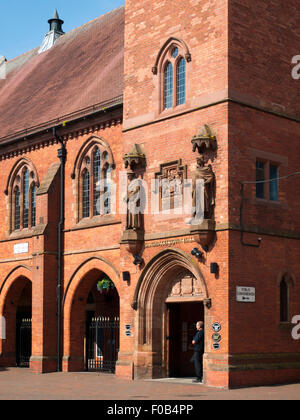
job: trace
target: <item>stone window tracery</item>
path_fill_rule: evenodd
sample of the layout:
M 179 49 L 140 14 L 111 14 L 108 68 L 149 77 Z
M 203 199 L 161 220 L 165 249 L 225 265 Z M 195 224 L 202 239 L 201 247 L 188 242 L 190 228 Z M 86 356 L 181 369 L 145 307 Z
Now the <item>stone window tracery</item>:
M 114 167 L 113 157 L 109 147 L 102 139 L 94 138 L 84 144 L 76 160 L 75 166 L 73 171 L 72 178 L 76 178 L 76 173 L 78 178 L 78 208 L 77 221 L 98 216 L 106 215 L 111 213 L 110 200 L 110 189 L 111 171 Z
M 32 228 L 36 226 L 36 195 L 38 184 L 36 172 L 30 161 L 20 160 L 15 166 L 10 174 L 5 192 L 9 197 L 10 207 L 9 205 L 10 213 L 10 232 L 23 230 Z
M 155 65 L 152 69 L 153 74 L 159 76 L 160 108 L 160 112 L 167 110 L 173 109 L 186 103 L 186 86 L 187 72 L 186 63 L 191 62 L 191 55 L 186 44 L 182 41 L 176 38 L 170 38 L 161 49 L 157 57 Z

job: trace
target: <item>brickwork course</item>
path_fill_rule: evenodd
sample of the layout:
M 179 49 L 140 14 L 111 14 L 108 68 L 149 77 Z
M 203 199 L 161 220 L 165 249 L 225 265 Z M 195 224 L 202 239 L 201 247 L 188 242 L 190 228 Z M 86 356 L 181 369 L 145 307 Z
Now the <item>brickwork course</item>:
M 3 222 L 0 227 L 0 315 L 6 320 L 6 338 L 0 340 L 0 368 L 9 368 L 22 364 L 22 356 L 28 356 L 29 371 L 40 373 L 79 372 L 91 369 L 89 359 L 112 362 L 112 376 L 99 375 L 99 381 L 134 381 L 193 376 L 192 340 L 197 320 L 204 320 L 205 342 L 203 361 L 203 382 L 205 386 L 228 388 L 291 383 L 300 381 L 300 341 L 292 337 L 293 317 L 300 314 L 300 202 L 297 192 L 300 186 L 298 141 L 300 116 L 299 82 L 291 77 L 292 57 L 300 53 L 299 0 L 290 0 L 288 8 L 279 0 L 185 0 L 126 0 L 125 5 L 59 37 L 54 46 L 40 55 L 37 48 L 6 63 L 6 79 L 0 79 L 0 211 Z M 188 223 L 192 215 L 146 213 L 138 230 L 129 229 L 121 187 L 131 171 L 149 187 L 145 194 L 151 204 L 154 180 L 172 174 L 190 183 L 197 169 L 197 160 L 202 153 L 214 174 L 216 187 L 213 216 L 194 227 Z M 101 156 L 101 180 L 109 173 L 116 186 L 116 212 L 94 212 L 96 175 L 93 169 L 97 150 Z M 180 57 L 185 63 L 185 100 L 178 104 L 174 93 L 173 107 L 165 107 L 164 78 L 168 62 L 175 68 Z M 271 167 L 275 167 L 279 178 L 277 199 L 271 200 L 269 194 L 270 182 L 264 183 L 264 198 L 256 197 L 256 162 L 264 164 L 265 179 L 269 179 Z M 236 287 L 255 288 L 255 302 L 237 302 Z M 61 222 L 61 142 L 65 146 L 63 230 Z M 117 330 L 117 335 L 108 337 L 104 330 L 91 339 L 95 319 Z M 114 284 L 114 291 L 100 293 L 98 283 L 107 277 Z M 207 149 L 193 148 L 192 141 L 196 136 Z M 30 319 L 30 340 L 26 335 L 23 319 Z M 28 169 L 28 204 L 25 198 L 25 174 Z M 18 370 L 0 372 L 9 380 Z M 220 325 L 219 338 L 213 335 L 215 322 Z M 89 191 L 88 214 L 84 197 L 87 187 Z M 195 248 L 203 254 L 200 259 L 190 252 Z M 87 382 L 92 376 L 73 376 Z M 142 259 L 142 264 L 133 264 L 136 255 Z M 173 84 L 176 90 L 177 73 L 174 69 Z M 20 370 L 20 377 L 27 381 L 28 375 Z M 162 206 L 163 197 L 160 189 L 157 193 Z M 26 208 L 30 219 L 25 221 Z

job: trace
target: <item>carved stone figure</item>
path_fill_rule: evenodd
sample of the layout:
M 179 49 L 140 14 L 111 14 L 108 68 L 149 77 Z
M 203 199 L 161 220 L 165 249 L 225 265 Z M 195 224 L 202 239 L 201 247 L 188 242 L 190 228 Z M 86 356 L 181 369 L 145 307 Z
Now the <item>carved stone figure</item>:
M 194 211 L 193 212 L 193 217 L 197 219 L 198 211 L 198 207 L 199 196 L 197 199 L 197 180 L 203 179 L 204 183 L 204 219 L 213 219 L 214 210 L 215 204 L 215 177 L 214 173 L 210 164 L 205 167 L 205 161 L 203 156 L 197 158 L 197 168 L 193 178 L 193 189 L 192 195 L 193 201 L 192 203 Z
M 133 230 L 137 230 L 142 229 L 142 216 L 141 201 L 141 197 L 142 189 L 140 180 L 136 178 L 136 174 L 130 171 L 127 175 L 129 184 L 128 185 L 126 203 L 127 201 L 127 212 L 126 229 L 128 230 L 132 229 Z

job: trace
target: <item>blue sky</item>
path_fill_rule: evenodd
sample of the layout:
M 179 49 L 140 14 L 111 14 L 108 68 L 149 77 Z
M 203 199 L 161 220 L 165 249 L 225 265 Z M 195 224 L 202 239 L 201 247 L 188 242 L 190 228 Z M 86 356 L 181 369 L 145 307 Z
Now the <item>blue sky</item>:
M 0 41 L 0 56 L 4 55 L 8 60 L 18 56 L 31 49 L 40 45 L 49 27 L 48 21 L 53 15 L 55 8 L 58 10 L 59 16 L 65 22 L 63 28 L 65 32 L 77 27 L 99 16 L 124 4 L 125 0 L 24 0 L 0 0 L 1 10 Z

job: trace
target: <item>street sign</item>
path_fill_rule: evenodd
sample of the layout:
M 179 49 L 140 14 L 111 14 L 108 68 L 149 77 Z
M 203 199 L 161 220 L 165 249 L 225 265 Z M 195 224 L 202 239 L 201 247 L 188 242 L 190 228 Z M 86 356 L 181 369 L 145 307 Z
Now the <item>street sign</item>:
M 255 302 L 256 297 L 256 293 L 255 287 L 243 287 L 237 286 L 236 289 L 236 298 L 237 302 L 245 302 L 243 303 Z

